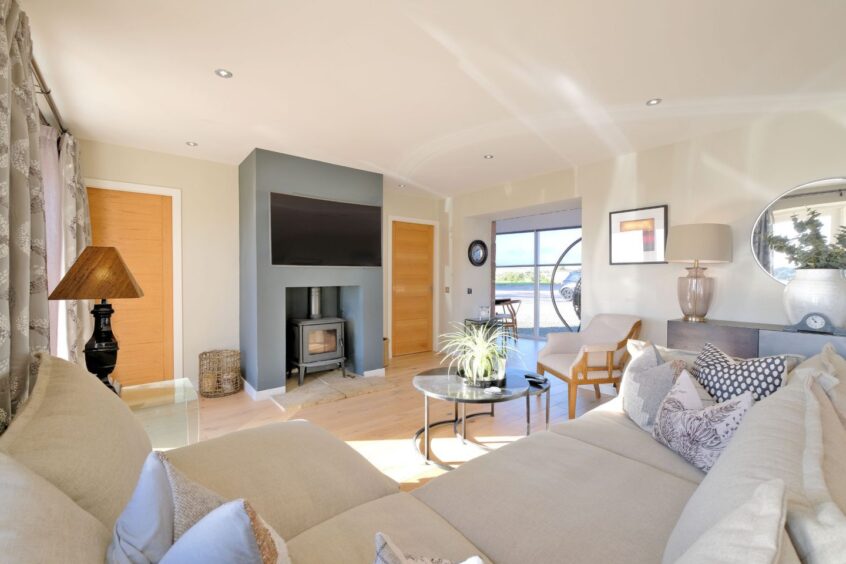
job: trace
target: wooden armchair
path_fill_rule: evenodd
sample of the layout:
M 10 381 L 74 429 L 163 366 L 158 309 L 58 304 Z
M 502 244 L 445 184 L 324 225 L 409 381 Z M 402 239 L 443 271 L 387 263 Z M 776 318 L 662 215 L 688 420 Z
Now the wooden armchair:
M 538 352 L 537 373 L 542 374 L 548 372 L 568 383 L 569 419 L 575 418 L 577 390 L 580 385 L 593 385 L 597 400 L 600 396 L 600 384 L 611 383 L 618 391 L 624 367 L 628 359 L 626 344 L 628 340 L 638 338 L 641 328 L 641 320 L 635 316 L 608 314 L 602 314 L 594 317 L 587 327 L 579 333 L 554 333 L 549 335 L 547 345 Z

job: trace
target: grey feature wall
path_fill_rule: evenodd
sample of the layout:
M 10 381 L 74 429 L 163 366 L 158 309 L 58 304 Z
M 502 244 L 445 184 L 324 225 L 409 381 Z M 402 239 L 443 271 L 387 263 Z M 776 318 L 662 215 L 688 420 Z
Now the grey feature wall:
M 348 359 L 352 371 L 359 374 L 382 368 L 382 337 L 383 281 L 381 267 L 337 267 L 271 266 L 270 235 L 270 193 L 274 192 L 370 205 L 382 205 L 382 175 L 259 149 L 255 149 L 239 166 L 240 294 L 240 335 L 242 363 L 247 381 L 257 391 L 278 388 L 285 385 L 287 318 L 294 312 L 287 312 L 290 288 L 306 288 L 311 286 L 338 287 L 338 312 L 346 321 Z

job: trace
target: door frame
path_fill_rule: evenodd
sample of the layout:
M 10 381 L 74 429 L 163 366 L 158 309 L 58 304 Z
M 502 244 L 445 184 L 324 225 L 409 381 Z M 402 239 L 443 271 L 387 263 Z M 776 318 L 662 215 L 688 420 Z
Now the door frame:
M 433 297 L 432 302 L 433 314 L 433 350 L 437 350 L 438 346 L 439 322 L 439 298 L 440 292 L 439 269 L 439 221 L 405 217 L 393 215 L 388 215 L 387 242 L 387 267 L 387 278 L 389 290 L 387 294 L 387 332 L 390 337 L 389 358 L 393 358 L 393 313 L 392 309 L 393 295 L 393 223 L 398 222 L 427 225 L 432 225 L 434 229 L 433 236 Z
M 84 181 L 86 190 L 90 187 L 110 190 L 171 197 L 172 207 L 172 266 L 173 278 L 172 283 L 173 289 L 173 379 L 184 378 L 183 363 L 183 330 L 182 307 L 183 298 L 182 277 L 182 194 L 181 189 L 91 178 L 86 177 Z

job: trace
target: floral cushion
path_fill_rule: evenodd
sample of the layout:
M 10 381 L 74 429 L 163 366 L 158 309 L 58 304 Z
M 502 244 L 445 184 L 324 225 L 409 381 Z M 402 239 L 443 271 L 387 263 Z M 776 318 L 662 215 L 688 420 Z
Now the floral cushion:
M 410 556 L 405 554 L 385 533 L 378 532 L 375 537 L 376 552 L 374 562 L 374 564 L 453 564 L 451 560 L 421 556 Z M 482 560 L 477 556 L 472 556 L 459 564 L 482 564 Z
M 654 438 L 684 458 L 698 468 L 706 472 L 714 465 L 753 402 L 752 394 L 748 391 L 733 399 L 705 408 L 690 375 L 685 369 L 660 406 L 652 432 Z

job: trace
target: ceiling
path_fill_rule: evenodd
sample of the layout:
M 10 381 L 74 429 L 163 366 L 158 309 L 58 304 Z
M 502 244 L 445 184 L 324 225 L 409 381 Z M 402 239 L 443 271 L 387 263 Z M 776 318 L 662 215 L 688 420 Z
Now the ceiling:
M 841 0 L 710 0 L 553 0 L 373 0 L 369 1 L 195 0 L 19 0 L 31 19 L 35 54 L 69 128 L 77 137 L 236 164 L 257 147 L 383 173 L 391 182 L 450 195 L 573 166 L 745 124 L 768 113 L 823 108 L 846 99 L 846 3 Z M 212 74 L 215 68 L 228 68 L 236 76 L 224 80 Z M 661 105 L 646 107 L 646 99 L 663 97 Z

